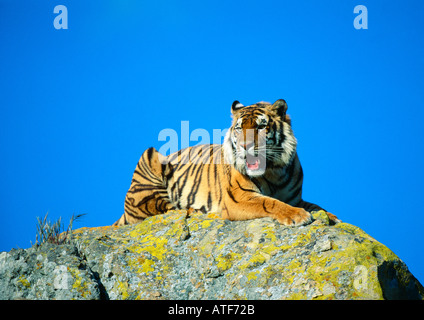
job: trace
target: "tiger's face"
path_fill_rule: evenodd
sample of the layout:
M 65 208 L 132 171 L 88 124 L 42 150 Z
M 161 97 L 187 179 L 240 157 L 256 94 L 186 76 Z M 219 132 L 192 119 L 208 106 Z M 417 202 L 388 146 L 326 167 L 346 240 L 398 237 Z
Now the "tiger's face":
M 235 100 L 232 106 L 233 123 L 231 127 L 228 131 L 224 143 L 224 151 L 227 162 L 233 165 L 239 172 L 254 177 L 263 175 L 267 168 L 286 166 L 295 154 L 297 143 L 292 131 L 290 117 L 286 115 L 287 105 L 285 101 L 281 99 L 272 104 L 261 102 L 249 106 L 245 106 Z

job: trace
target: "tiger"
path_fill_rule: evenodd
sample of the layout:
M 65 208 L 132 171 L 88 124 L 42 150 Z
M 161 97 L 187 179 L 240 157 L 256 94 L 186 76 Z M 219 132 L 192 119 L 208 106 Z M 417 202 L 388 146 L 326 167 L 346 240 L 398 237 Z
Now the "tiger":
M 297 152 L 297 141 L 292 130 L 291 119 L 287 112 L 287 102 L 283 99 L 279 99 L 272 104 L 264 101 L 245 106 L 237 100 L 233 102 L 231 108 L 232 124 L 225 135 L 223 144 L 202 144 L 186 148 L 165 156 L 152 147 L 143 152 L 139 160 L 133 175 L 130 187 L 125 197 L 124 214 L 112 225 L 117 226 L 141 222 L 148 217 L 165 213 L 170 210 L 182 210 L 219 213 L 224 220 L 239 221 L 269 217 L 286 226 L 297 226 L 306 225 L 312 222 L 312 211 L 323 210 L 327 213 L 331 225 L 341 222 L 337 217 L 315 204 L 302 200 L 303 172 Z

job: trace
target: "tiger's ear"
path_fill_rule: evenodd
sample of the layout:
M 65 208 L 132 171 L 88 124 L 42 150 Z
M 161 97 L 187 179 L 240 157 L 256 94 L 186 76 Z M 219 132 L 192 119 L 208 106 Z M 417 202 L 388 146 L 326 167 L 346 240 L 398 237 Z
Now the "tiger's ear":
M 233 114 L 245 106 L 242 104 L 237 100 L 235 100 L 232 105 L 232 109 L 231 110 Z
M 272 106 L 283 119 L 286 113 L 288 107 L 286 101 L 283 99 L 278 99 L 277 102 L 276 100 Z

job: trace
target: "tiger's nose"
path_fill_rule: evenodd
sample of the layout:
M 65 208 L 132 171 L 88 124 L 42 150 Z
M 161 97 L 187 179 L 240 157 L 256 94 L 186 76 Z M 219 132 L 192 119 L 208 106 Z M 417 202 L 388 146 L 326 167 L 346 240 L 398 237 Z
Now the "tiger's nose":
M 240 144 L 241 147 L 246 150 L 250 150 L 253 146 L 254 148 L 254 142 L 244 142 Z

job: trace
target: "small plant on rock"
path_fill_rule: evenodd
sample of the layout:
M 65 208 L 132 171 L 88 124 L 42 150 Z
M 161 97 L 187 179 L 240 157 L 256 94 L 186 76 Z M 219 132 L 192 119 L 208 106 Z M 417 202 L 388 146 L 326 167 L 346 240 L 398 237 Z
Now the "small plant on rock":
M 35 245 L 40 245 L 44 243 L 50 243 L 59 245 L 61 244 L 70 243 L 72 236 L 73 224 L 77 219 L 81 218 L 84 214 L 72 215 L 70 221 L 65 231 L 61 216 L 57 221 L 53 222 L 47 220 L 48 212 L 43 219 L 37 216 L 37 231 Z

